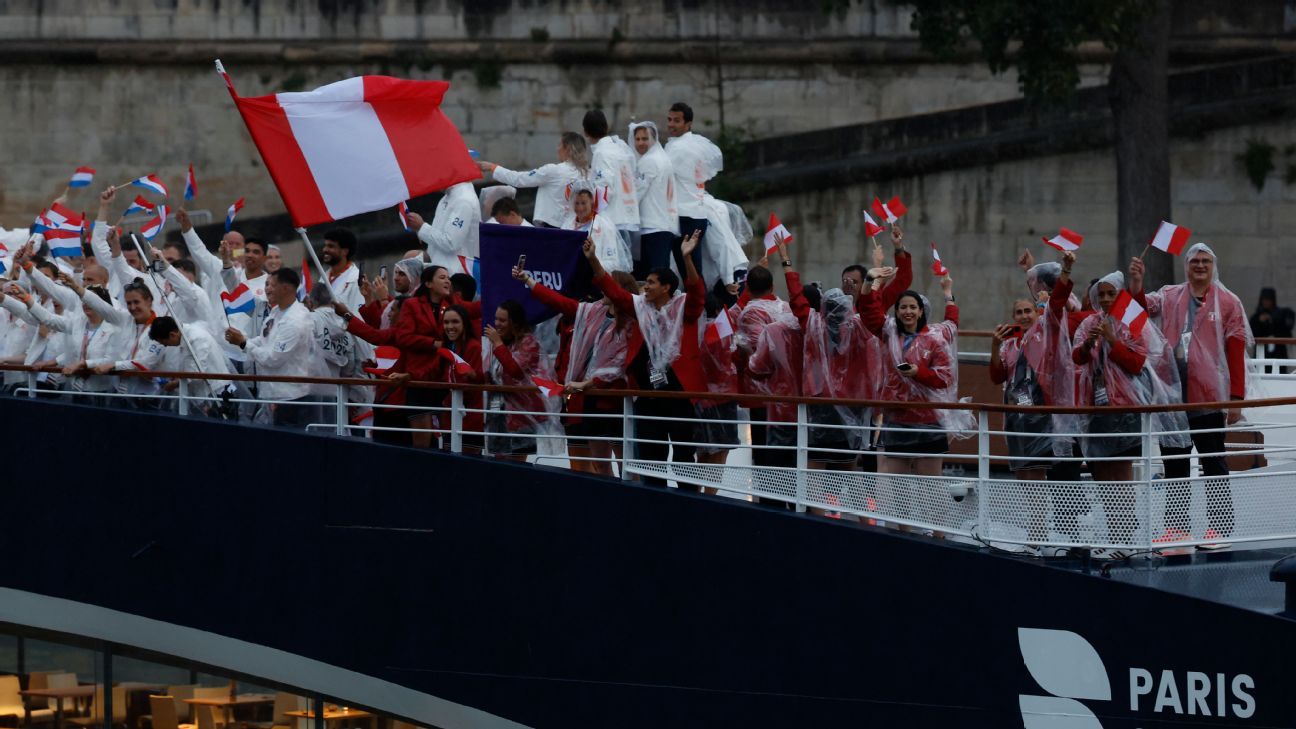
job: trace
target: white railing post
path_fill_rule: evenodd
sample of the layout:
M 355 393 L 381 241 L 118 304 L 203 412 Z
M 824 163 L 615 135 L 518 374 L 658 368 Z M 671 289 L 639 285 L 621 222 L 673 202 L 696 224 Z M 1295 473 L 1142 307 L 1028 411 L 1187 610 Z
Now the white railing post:
M 34 372 L 26 372 L 27 396 L 29 398 L 37 398 L 37 374 Z
M 348 424 L 346 394 L 346 386 L 338 383 L 335 387 L 335 420 L 336 424 L 335 433 L 340 436 L 345 436 L 349 434 Z
M 456 388 L 451 391 L 451 452 L 456 453 L 463 453 L 463 433 L 462 435 L 464 416 L 464 391 Z
M 1152 550 L 1152 541 L 1154 537 L 1152 521 L 1152 466 L 1153 456 L 1152 413 L 1146 412 L 1140 414 L 1142 430 L 1142 443 L 1143 477 L 1139 488 L 1143 493 L 1145 501 L 1144 510 L 1144 528 L 1146 535 L 1146 543 L 1142 546 L 1148 550 Z
M 984 410 L 977 410 L 977 469 L 978 473 L 976 489 L 977 509 L 977 527 L 981 534 L 988 538 L 990 527 L 988 516 L 988 501 L 989 489 L 985 486 L 989 483 L 990 475 L 990 434 L 988 421 L 989 413 Z
M 623 432 L 621 462 L 621 480 L 630 480 L 631 475 L 628 470 L 628 465 L 631 458 L 631 450 L 634 446 L 634 422 L 632 414 L 633 404 L 633 398 L 629 396 L 623 396 L 622 428 Z
M 177 379 L 178 385 L 177 391 L 178 393 L 178 414 L 186 417 L 189 413 L 188 390 L 187 382 L 184 378 Z
M 796 512 L 805 512 L 807 499 L 808 451 L 807 407 L 805 403 L 797 403 L 796 462 Z

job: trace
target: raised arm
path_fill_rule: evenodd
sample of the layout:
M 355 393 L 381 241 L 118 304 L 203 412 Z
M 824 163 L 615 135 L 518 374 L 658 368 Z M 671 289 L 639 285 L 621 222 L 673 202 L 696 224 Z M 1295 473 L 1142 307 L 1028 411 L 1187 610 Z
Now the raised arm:
M 891 308 L 905 291 L 911 288 L 913 280 L 912 256 L 904 247 L 902 230 L 897 226 L 893 225 L 890 232 L 894 248 L 895 276 L 885 287 L 880 295 L 881 308 L 885 310 Z
M 637 319 L 637 313 L 634 306 L 633 296 L 607 274 L 597 256 L 596 247 L 592 239 L 587 239 L 583 245 L 582 250 L 594 272 L 593 282 L 613 303 L 619 312 Z
M 695 266 L 691 254 L 698 246 L 700 231 L 694 231 L 691 236 L 682 242 L 681 253 L 685 263 L 686 276 L 685 285 L 686 298 L 683 315 L 686 322 L 696 321 L 705 312 L 705 285 Z
M 494 180 L 517 188 L 530 187 L 539 187 L 552 181 L 558 177 L 561 169 L 560 165 L 551 163 L 529 171 L 514 171 L 490 162 L 482 162 L 478 164 L 484 172 L 491 174 Z

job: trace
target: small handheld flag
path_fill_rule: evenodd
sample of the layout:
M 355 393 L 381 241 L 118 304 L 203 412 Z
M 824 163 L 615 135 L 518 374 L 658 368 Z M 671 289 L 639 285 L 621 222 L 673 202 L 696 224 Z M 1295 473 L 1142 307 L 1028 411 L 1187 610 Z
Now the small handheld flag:
M 532 378 L 534 384 L 545 397 L 555 397 L 562 393 L 562 386 L 555 382 L 540 378 Z
M 50 255 L 55 258 L 71 258 L 83 256 L 83 250 L 81 244 L 81 232 L 79 228 L 75 232 L 60 228 L 54 228 L 47 231 L 45 236 L 49 246 Z
M 898 197 L 892 197 L 890 201 L 884 204 L 876 197 L 872 204 L 872 209 L 879 218 L 886 220 L 887 223 L 893 224 L 908 211 L 903 204 Z
M 123 213 L 122 218 L 127 217 L 131 215 L 141 213 L 145 214 L 152 213 L 155 207 L 152 203 L 140 196 L 139 195 Z
M 76 168 L 68 184 L 68 187 L 77 188 L 89 186 L 93 180 L 95 170 L 90 167 L 83 166 Z
M 931 247 L 933 258 L 932 271 L 937 276 L 947 276 L 950 272 L 948 268 L 944 267 L 939 253 L 934 242 L 931 243 Z
M 168 214 L 168 208 L 164 205 L 158 204 L 154 209 L 154 217 L 145 222 L 139 232 L 147 239 L 151 241 L 160 233 L 167 220 Z
M 229 232 L 235 219 L 236 214 L 244 207 L 245 198 L 241 197 L 228 208 L 225 224 L 225 228 L 226 232 Z
M 441 350 L 446 351 L 450 353 L 454 361 L 454 373 L 462 376 L 474 374 L 474 370 L 472 366 L 457 353 L 452 350 L 446 349 Z
M 155 174 L 150 174 L 143 177 L 138 178 L 129 183 L 129 185 L 142 188 L 158 194 L 164 197 L 168 196 L 168 190 L 159 177 Z
M 254 295 L 244 282 L 235 287 L 232 291 L 220 293 L 226 316 L 237 313 L 250 313 L 254 311 L 256 303 Z
M 183 195 L 185 200 L 192 200 L 197 192 L 196 178 L 194 172 L 193 166 L 191 163 L 188 167 L 185 189 Z
M 1174 255 L 1180 255 L 1188 242 L 1192 231 L 1186 228 L 1178 226 L 1166 221 L 1162 221 L 1154 237 L 1148 245 Z
M 29 232 L 32 234 L 45 233 L 53 225 L 47 217 L 48 209 L 41 211 L 36 217 L 33 222 Z
M 375 348 L 374 353 L 375 366 L 363 368 L 366 372 L 381 376 L 387 375 L 397 362 L 401 355 L 400 350 L 396 347 L 388 345 L 382 345 Z
M 725 339 L 732 336 L 734 332 L 732 322 L 726 309 L 722 309 L 719 315 L 711 322 L 707 326 L 704 335 L 704 342 L 711 344 L 717 344 L 721 342 Z
M 881 226 L 877 224 L 875 220 L 866 209 L 863 214 L 865 225 L 866 235 L 869 237 L 873 237 L 884 230 Z
M 1139 337 L 1148 320 L 1148 313 L 1127 290 L 1122 289 L 1108 311 L 1108 315 L 1122 322 L 1127 326 L 1134 337 Z
M 410 211 L 406 201 L 403 201 L 398 204 L 397 209 L 399 219 L 403 227 L 406 232 L 412 232 L 411 224 L 408 217 Z
M 776 249 L 777 247 L 776 237 L 781 235 L 785 243 L 789 243 L 793 240 L 793 236 L 784 225 L 780 222 L 775 214 L 771 212 L 767 229 L 764 238 L 765 249 L 767 253 Z
M 300 280 L 297 292 L 297 300 L 304 301 L 312 287 L 310 262 L 307 258 L 303 258 L 301 268 L 301 273 Z
M 1058 235 L 1051 238 L 1043 238 L 1042 240 L 1048 245 L 1058 250 L 1065 252 L 1079 250 L 1084 237 L 1075 232 L 1065 228 L 1061 228 Z

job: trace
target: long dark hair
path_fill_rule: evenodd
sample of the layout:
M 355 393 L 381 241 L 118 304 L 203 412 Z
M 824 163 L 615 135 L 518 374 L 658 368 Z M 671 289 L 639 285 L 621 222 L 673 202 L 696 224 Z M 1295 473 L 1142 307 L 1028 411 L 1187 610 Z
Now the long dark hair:
M 459 340 L 446 340 L 452 351 L 463 353 L 466 349 L 471 337 L 472 320 L 466 308 L 458 304 L 446 307 L 442 314 L 443 321 L 446 313 L 454 312 L 458 314 L 463 322 L 463 332 Z
M 508 315 L 511 329 L 514 333 L 514 341 L 522 335 L 530 331 L 530 327 L 527 321 L 525 310 L 521 303 L 512 299 L 508 299 L 498 304 L 498 308 L 505 310 Z
M 434 279 L 438 270 L 447 270 L 446 267 L 438 265 L 429 265 L 420 273 L 420 285 L 415 294 L 417 296 L 430 299 L 430 285 Z
M 900 324 L 898 315 L 900 303 L 904 298 L 909 297 L 913 298 L 917 303 L 920 309 L 920 313 L 919 318 L 916 323 L 915 333 L 920 332 L 927 326 L 926 308 L 923 296 L 919 293 L 911 289 L 903 292 L 897 299 L 893 309 L 897 324 L 897 330 L 903 334 L 903 328 Z

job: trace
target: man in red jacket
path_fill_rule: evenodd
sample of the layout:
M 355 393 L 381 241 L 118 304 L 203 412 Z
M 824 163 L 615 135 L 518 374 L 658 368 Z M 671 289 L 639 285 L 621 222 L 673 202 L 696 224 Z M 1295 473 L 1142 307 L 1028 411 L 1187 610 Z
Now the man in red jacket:
M 678 277 L 668 268 L 656 268 L 647 275 L 642 295 L 632 295 L 605 271 L 597 257 L 593 240 L 586 240 L 584 252 L 594 272 L 594 284 L 622 311 L 628 312 L 638 323 L 628 343 L 626 358 L 628 379 L 640 390 L 706 392 L 699 353 L 698 321 L 705 307 L 705 287 L 690 255 L 697 246 L 700 230 L 683 240 L 681 251 L 686 273 L 686 294 L 680 294 Z M 668 440 L 673 446 L 672 461 L 693 462 L 695 450 L 692 444 L 694 411 L 690 399 L 641 396 L 635 402 L 635 417 L 666 418 L 670 420 L 638 419 L 633 423 L 636 437 L 646 441 L 637 444 L 637 459 L 662 463 L 667 460 Z M 665 478 L 646 477 L 644 482 L 665 486 Z M 699 487 L 680 482 L 679 488 L 696 492 Z

